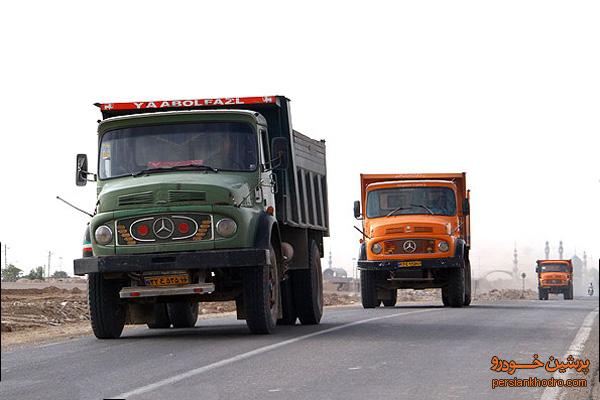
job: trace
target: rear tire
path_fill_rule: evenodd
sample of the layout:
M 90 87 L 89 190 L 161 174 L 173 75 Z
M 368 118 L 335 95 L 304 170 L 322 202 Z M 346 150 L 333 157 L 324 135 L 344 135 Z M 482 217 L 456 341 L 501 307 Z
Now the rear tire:
M 463 306 L 465 302 L 465 271 L 464 266 L 449 271 L 449 275 L 447 291 L 448 295 L 448 303 L 450 307 L 459 308 Z
M 270 334 L 276 326 L 279 310 L 280 298 L 280 284 L 278 275 L 277 258 L 272 246 L 270 248 L 270 259 L 271 265 L 262 266 L 251 268 L 245 271 L 243 283 L 243 302 L 245 310 L 246 323 L 250 331 L 254 334 Z
M 282 313 L 282 318 L 278 319 L 277 324 L 278 325 L 288 326 L 295 325 L 297 318 L 296 310 L 294 303 L 291 276 L 281 282 L 280 287 L 281 291 Z
M 397 289 L 390 289 L 390 299 L 385 300 L 387 299 L 382 300 L 384 306 L 387 307 L 393 307 L 396 305 L 397 301 Z
M 167 307 L 166 303 L 158 303 L 154 305 L 153 312 L 153 316 L 154 320 L 152 322 L 148 322 L 147 325 L 149 329 L 165 329 L 171 327 L 171 321 L 168 314 Z
M 449 305 L 448 295 L 448 291 L 447 287 L 443 287 L 441 290 L 441 292 L 442 302 L 445 307 L 448 307 Z
M 195 326 L 198 316 L 198 302 L 194 301 L 188 301 L 184 302 L 177 302 L 167 303 L 167 310 L 169 318 L 172 323 L 174 328 L 190 328 Z
M 114 280 L 108 280 L 103 278 L 102 274 L 98 273 L 90 273 L 88 276 L 88 289 L 90 316 L 91 323 L 94 334 L 98 339 L 114 339 L 120 336 L 124 328 L 126 315 L 126 306 L 120 301 L 119 292 L 123 286 L 122 282 Z
M 296 313 L 302 325 L 310 325 L 319 324 L 323 313 L 323 280 L 320 253 L 316 242 L 311 240 L 309 248 L 309 269 L 297 270 L 293 271 L 292 281 L 294 298 L 294 302 L 296 309 Z
M 361 286 L 361 299 L 363 308 L 367 309 L 379 307 L 381 301 L 377 298 L 376 277 L 376 271 L 361 270 L 360 274 Z

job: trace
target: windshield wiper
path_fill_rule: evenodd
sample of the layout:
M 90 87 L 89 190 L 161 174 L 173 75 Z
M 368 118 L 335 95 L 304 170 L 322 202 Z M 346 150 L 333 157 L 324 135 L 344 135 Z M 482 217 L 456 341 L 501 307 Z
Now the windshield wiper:
M 174 171 L 211 171 L 217 173 L 219 169 L 206 165 L 201 165 L 191 164 L 189 165 L 181 165 L 169 167 L 165 167 L 151 168 L 145 169 L 132 174 L 133 177 L 137 177 L 148 174 L 155 173 Z
M 386 217 L 388 217 L 397 212 L 398 211 L 405 209 L 410 209 L 410 207 L 398 207 L 387 214 Z
M 409 204 L 413 207 L 420 207 L 426 210 L 432 215 L 434 214 L 434 212 L 426 206 L 425 205 L 417 204 Z

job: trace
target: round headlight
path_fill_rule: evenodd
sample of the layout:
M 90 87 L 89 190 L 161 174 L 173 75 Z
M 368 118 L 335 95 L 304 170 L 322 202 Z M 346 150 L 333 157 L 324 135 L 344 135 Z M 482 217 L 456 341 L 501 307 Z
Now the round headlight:
M 102 226 L 98 227 L 95 232 L 95 238 L 97 243 L 101 245 L 105 245 L 111 242 L 112 238 L 112 232 L 108 226 L 102 225 Z
M 447 252 L 449 249 L 449 244 L 447 242 L 443 241 L 442 241 L 438 243 L 438 249 L 442 252 Z
M 378 254 L 380 254 L 382 250 L 382 246 L 378 243 L 375 243 L 372 247 L 372 249 L 373 253 Z
M 231 219 L 227 218 L 224 218 L 217 222 L 216 226 L 216 230 L 219 235 L 225 237 L 230 237 L 234 235 L 236 233 L 237 229 L 237 225 L 235 221 Z

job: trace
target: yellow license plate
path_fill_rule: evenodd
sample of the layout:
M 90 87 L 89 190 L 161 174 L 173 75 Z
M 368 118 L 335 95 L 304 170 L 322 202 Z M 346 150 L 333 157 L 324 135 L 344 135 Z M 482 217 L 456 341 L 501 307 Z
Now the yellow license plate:
M 402 267 L 418 267 L 422 266 L 422 261 L 401 261 L 403 262 L 399 262 L 399 266 Z
M 148 286 L 157 286 L 161 287 L 163 286 L 184 285 L 190 283 L 189 275 L 165 275 L 163 276 L 155 276 L 145 277 L 145 284 Z

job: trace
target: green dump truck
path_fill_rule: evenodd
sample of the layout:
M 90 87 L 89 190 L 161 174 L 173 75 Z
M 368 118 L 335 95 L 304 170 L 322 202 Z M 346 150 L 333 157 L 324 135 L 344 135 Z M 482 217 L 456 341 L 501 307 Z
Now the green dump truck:
M 251 333 L 271 333 L 276 325 L 294 325 L 298 318 L 302 324 L 319 324 L 323 310 L 321 256 L 323 252 L 323 238 L 329 235 L 325 142 L 308 138 L 292 129 L 289 100 L 282 96 L 157 101 L 97 104 L 104 118 L 99 122 L 97 173 L 89 173 L 87 155 L 79 154 L 76 161 L 76 185 L 83 186 L 89 181 L 97 182 L 97 206 L 86 232 L 83 257 L 74 261 L 75 275 L 88 275 L 91 324 L 97 338 L 118 338 L 125 324 L 146 324 L 150 328 L 182 328 L 195 326 L 200 302 L 235 300 L 238 319 L 245 319 Z

